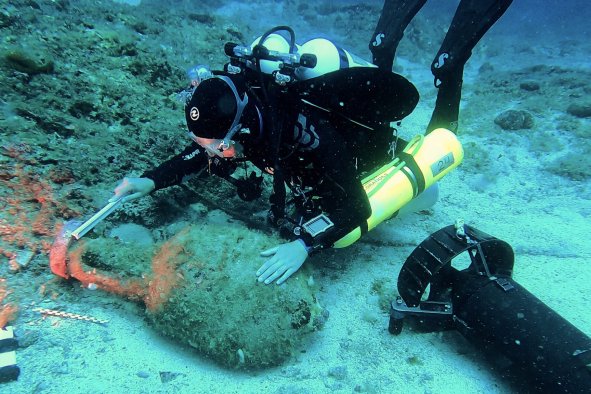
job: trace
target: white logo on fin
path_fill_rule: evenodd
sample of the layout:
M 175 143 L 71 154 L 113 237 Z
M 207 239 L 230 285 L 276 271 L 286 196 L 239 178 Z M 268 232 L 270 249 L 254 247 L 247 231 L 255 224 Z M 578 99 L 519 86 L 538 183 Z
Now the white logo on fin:
M 447 53 L 442 53 L 438 58 L 437 62 L 435 62 L 434 67 L 438 69 L 444 66 L 445 60 L 449 58 L 449 54 Z
M 381 34 L 376 35 L 375 39 L 372 43 L 372 46 L 376 47 L 381 45 L 382 44 L 382 40 L 385 36 L 385 34 L 383 33 L 379 33 Z

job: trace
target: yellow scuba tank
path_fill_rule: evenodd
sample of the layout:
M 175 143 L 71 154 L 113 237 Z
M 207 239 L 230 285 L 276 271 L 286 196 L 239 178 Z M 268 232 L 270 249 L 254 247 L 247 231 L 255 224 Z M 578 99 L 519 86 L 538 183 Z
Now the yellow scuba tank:
M 424 190 L 432 185 L 460 164 L 464 155 L 463 149 L 455 134 L 446 129 L 440 128 L 425 136 L 419 135 L 412 139 L 398 157 L 362 180 L 362 184 L 368 196 L 370 202 L 372 213 L 367 222 L 368 230 L 375 228 L 378 224 L 391 217 L 403 206 L 419 195 Z M 340 248 L 349 246 L 360 238 L 362 234 L 361 228 L 358 227 L 336 242 L 333 247 Z

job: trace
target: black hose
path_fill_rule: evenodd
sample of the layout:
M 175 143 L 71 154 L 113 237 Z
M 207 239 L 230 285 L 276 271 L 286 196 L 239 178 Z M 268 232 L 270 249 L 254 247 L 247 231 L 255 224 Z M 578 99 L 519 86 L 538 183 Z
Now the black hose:
M 273 187 L 272 210 L 274 215 L 284 215 L 286 194 L 284 176 L 280 164 L 280 152 L 282 132 L 284 125 L 284 120 L 277 121 L 276 109 L 271 100 L 264 78 L 264 74 L 261 69 L 259 60 L 257 58 L 256 65 L 256 69 L 259 75 L 260 83 L 265 103 L 269 111 L 269 117 L 271 125 L 270 130 L 271 141 L 273 160 Z M 272 34 L 278 31 L 285 31 L 289 33 L 290 37 L 290 54 L 294 54 L 296 50 L 296 40 L 294 30 L 288 26 L 276 26 L 263 34 L 258 42 L 261 46 L 267 38 Z M 277 99 L 276 93 L 272 99 Z
M 296 46 L 295 33 L 293 29 L 291 27 L 287 26 L 277 26 L 273 28 L 264 33 L 261 37 L 258 44 L 262 45 L 267 38 L 272 34 L 278 31 L 285 31 L 289 33 L 290 37 L 290 44 L 289 42 L 290 48 L 290 54 L 294 54 L 296 51 Z

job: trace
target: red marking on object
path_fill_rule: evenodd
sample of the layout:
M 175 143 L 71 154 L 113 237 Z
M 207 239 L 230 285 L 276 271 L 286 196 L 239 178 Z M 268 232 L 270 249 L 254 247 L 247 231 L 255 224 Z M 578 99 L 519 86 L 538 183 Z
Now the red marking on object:
M 65 230 L 66 226 L 61 226 L 56 237 L 55 241 L 50 250 L 49 257 L 50 268 L 53 273 L 68 280 L 69 276 L 67 265 L 67 251 L 68 245 L 70 241 L 70 237 L 65 237 Z

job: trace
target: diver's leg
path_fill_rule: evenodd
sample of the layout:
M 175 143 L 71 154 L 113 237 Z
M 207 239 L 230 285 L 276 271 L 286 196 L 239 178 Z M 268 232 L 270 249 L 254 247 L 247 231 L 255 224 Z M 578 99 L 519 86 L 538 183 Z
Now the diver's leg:
M 406 28 L 412 19 L 426 2 L 426 0 L 385 0 L 384 4 L 377 26 L 370 42 L 369 47 L 373 57 L 373 63 L 382 69 L 392 70 L 396 50 Z
M 431 69 L 435 79 L 435 85 L 438 89 L 437 99 L 432 118 L 427 129 L 428 133 L 436 128 L 443 127 L 456 131 L 459 114 L 459 108 L 464 66 L 471 55 L 473 48 L 490 28 L 504 13 L 511 4 L 513 0 L 461 0 L 454 16 L 450 27 L 432 64 Z
M 459 65 L 448 71 L 442 79 L 436 79 L 436 86 L 438 90 L 435 107 L 427 129 L 427 134 L 438 128 L 445 128 L 456 133 L 458 128 L 459 110 L 463 80 L 463 65 Z

